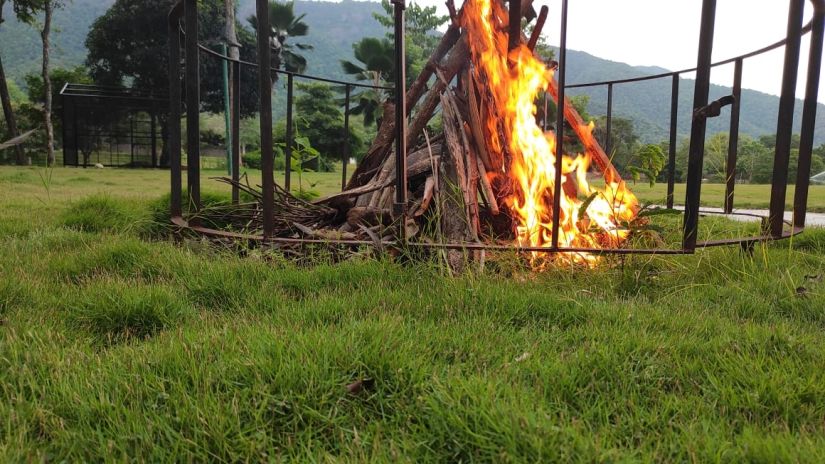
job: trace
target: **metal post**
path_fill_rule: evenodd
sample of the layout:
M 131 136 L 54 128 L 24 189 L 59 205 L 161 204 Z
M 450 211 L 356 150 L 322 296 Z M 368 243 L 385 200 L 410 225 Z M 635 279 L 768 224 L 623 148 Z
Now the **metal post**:
M 170 163 L 170 189 L 171 195 L 170 213 L 172 217 L 182 217 L 182 184 L 181 161 L 181 88 L 180 65 L 180 46 L 179 19 L 175 9 L 172 10 L 168 26 L 169 48 L 169 99 L 168 144 Z
M 292 74 L 287 74 L 287 86 L 286 131 L 285 164 L 285 189 L 290 192 L 291 186 L 291 172 L 292 150 L 294 143 L 293 99 L 294 85 Z M 303 159 L 299 160 L 302 164 Z
M 560 219 L 560 197 L 562 193 L 561 183 L 562 177 L 563 140 L 564 128 L 565 83 L 566 73 L 566 45 L 568 10 L 568 0 L 562 0 L 559 55 L 559 62 L 557 74 L 558 86 L 556 124 L 556 135 L 555 172 L 553 202 L 552 249 L 558 249 L 560 239 L 559 235 Z
M 231 177 L 232 173 L 232 134 L 230 110 L 229 71 L 228 60 L 225 58 L 221 58 L 224 100 L 225 120 L 225 145 L 227 168 L 227 172 Z M 228 54 L 228 49 L 225 43 L 221 47 L 222 55 L 227 56 Z
M 156 122 L 156 113 L 153 108 L 153 112 L 150 117 L 151 144 L 152 168 L 158 168 L 157 151 L 157 144 L 156 129 L 157 131 Z
M 608 84 L 607 106 L 606 127 L 605 146 L 605 150 L 609 157 L 611 155 L 611 150 L 612 146 L 611 141 L 612 119 L 613 97 L 613 83 Z
M 678 119 L 679 93 L 680 77 L 678 73 L 674 73 L 672 79 L 671 104 L 669 149 L 668 164 L 667 191 L 667 198 L 666 202 L 668 210 L 674 208 L 674 191 L 675 177 Z
M 734 101 L 731 108 L 728 155 L 726 163 L 726 192 L 724 202 L 724 210 L 726 214 L 731 214 L 733 210 L 735 185 L 736 179 L 736 168 L 738 153 L 738 145 L 741 102 L 741 92 L 743 65 L 743 60 L 740 58 L 735 61 L 734 81 L 733 90 Z
M 348 83 L 345 87 L 344 121 L 344 145 L 342 151 L 342 191 L 346 188 L 347 180 L 347 168 L 349 157 L 349 144 L 350 140 L 349 125 L 349 110 L 351 94 L 351 87 Z
M 241 66 L 239 62 L 233 62 L 232 75 L 232 116 L 231 121 L 232 143 L 231 166 L 231 175 L 234 182 L 232 189 L 232 202 L 235 204 L 239 203 L 239 189 L 237 185 L 240 175 L 240 124 L 241 102 L 240 98 L 241 88 L 240 84 L 241 80 Z
M 130 122 L 130 164 L 134 167 L 134 123 L 133 114 L 130 114 L 129 118 Z M 110 149 L 110 164 L 112 164 L 112 152 Z
M 683 249 L 687 251 L 695 250 L 698 235 L 699 213 L 706 126 L 706 117 L 693 117 L 692 124 L 688 165 L 683 236 Z M 704 0 L 703 3 L 696 76 L 693 107 L 694 111 L 707 106 L 709 94 L 712 49 L 715 24 L 716 0 Z
M 81 150 L 80 149 L 80 138 L 77 133 L 77 104 L 73 100 L 72 105 L 73 110 L 74 108 L 74 121 L 72 121 L 72 126 L 74 129 L 74 145 L 78 152 L 77 156 L 80 157 Z M 86 162 L 86 158 L 84 155 L 83 160 L 83 167 L 86 168 L 88 163 Z
M 814 0 L 814 15 L 812 22 L 811 40 L 805 99 L 803 109 L 799 158 L 794 200 L 794 227 L 799 228 L 804 228 L 806 219 L 807 202 L 811 170 L 811 161 L 817 108 L 818 90 L 820 81 L 823 49 L 823 38 L 825 34 L 825 0 Z
M 406 92 L 405 43 L 405 15 L 404 11 L 406 7 L 405 0 L 392 0 L 394 7 L 395 70 L 395 84 L 394 88 L 395 98 L 395 128 L 396 132 L 395 155 L 396 179 L 394 213 L 399 217 L 405 215 L 407 202 L 407 165 L 406 161 L 407 145 Z M 404 229 L 404 223 L 402 218 L 401 225 L 402 236 Z
M 60 113 L 61 117 L 61 137 L 63 156 L 63 163 L 64 167 L 66 166 L 67 140 L 67 100 L 65 96 L 61 95 L 61 109 Z M 64 90 L 68 84 L 64 84 Z
M 187 145 L 187 181 L 191 218 L 190 223 L 196 226 L 199 221 L 197 215 L 201 207 L 200 188 L 199 123 L 200 90 L 199 83 L 198 15 L 197 8 L 197 0 L 185 0 L 185 62 Z
M 271 28 L 270 24 L 268 0 L 256 0 L 257 30 L 258 73 L 261 150 L 262 187 L 263 223 L 263 238 L 270 238 L 274 231 L 274 182 L 273 159 L 272 122 L 272 94 L 270 41 L 269 32 Z
M 793 117 L 801 42 L 801 31 L 803 19 L 804 0 L 790 0 L 785 58 L 777 125 L 775 155 L 774 160 L 768 228 L 772 237 L 777 238 L 782 236 L 788 173 L 791 146 Z

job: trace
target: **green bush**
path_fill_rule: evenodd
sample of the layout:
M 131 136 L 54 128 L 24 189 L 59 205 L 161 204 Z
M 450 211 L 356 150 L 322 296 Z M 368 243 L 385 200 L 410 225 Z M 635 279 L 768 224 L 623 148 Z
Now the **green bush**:
M 243 155 L 242 159 L 245 167 L 253 169 L 261 170 L 261 153 L 259 149 L 254 151 L 250 151 Z M 274 170 L 280 171 L 285 169 L 285 162 L 284 157 L 280 150 L 275 147 L 273 150 L 275 154 L 274 161 Z
M 261 154 L 259 149 L 254 151 L 250 151 L 246 153 L 242 156 L 243 163 L 245 167 L 253 169 L 261 169 Z
M 200 135 L 201 141 L 209 145 L 216 146 L 223 146 L 225 143 L 225 139 L 224 135 L 210 128 L 201 130 Z

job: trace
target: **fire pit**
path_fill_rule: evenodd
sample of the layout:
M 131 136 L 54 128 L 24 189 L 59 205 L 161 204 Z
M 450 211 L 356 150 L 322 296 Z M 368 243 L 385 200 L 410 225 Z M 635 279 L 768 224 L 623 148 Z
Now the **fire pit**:
M 716 0 L 704 0 L 696 68 L 653 76 L 568 86 L 565 81 L 567 1 L 562 2 L 559 63 L 547 64 L 534 54 L 535 42 L 549 14 L 545 6 L 537 15 L 530 0 L 468 0 L 458 9 L 449 1 L 452 22 L 425 67 L 408 90 L 404 84 L 404 0 L 394 1 L 397 73 L 393 100 L 384 104 L 384 118 L 373 143 L 352 176 L 347 179 L 345 154 L 342 192 L 315 202 L 302 201 L 289 193 L 289 163 L 284 187 L 276 185 L 273 178 L 271 125 L 272 89 L 267 37 L 259 37 L 258 63 L 243 63 L 209 50 L 196 42 L 197 18 L 195 0 L 181 0 L 170 14 L 170 151 L 172 158 L 172 219 L 178 227 L 211 237 L 255 242 L 283 248 L 319 243 L 348 247 L 442 249 L 450 266 L 457 270 L 486 251 L 514 250 L 526 254 L 535 268 L 559 262 L 595 266 L 605 253 L 688 254 L 702 247 L 722 245 L 752 246 L 756 242 L 786 238 L 802 232 L 804 225 L 823 37 L 825 10 L 818 0 L 811 23 L 802 27 L 804 0 L 790 0 L 787 38 L 761 50 L 717 63 L 711 63 Z M 583 120 L 565 96 L 565 88 L 606 86 L 608 91 L 607 137 L 609 141 L 613 86 L 644 80 L 673 79 L 667 206 L 672 211 L 679 75 L 695 71 L 696 81 L 681 247 L 634 247 L 632 236 L 650 222 L 650 209 L 642 207 L 593 134 L 593 125 Z M 720 115 L 724 106 L 731 105 L 731 131 L 724 213 L 732 214 L 743 60 L 783 46 L 786 53 L 770 211 L 761 233 L 752 236 L 699 242 L 698 237 L 702 167 L 706 119 Z M 205 209 L 201 206 L 198 140 L 198 65 L 201 52 L 229 62 L 237 71 L 244 65 L 258 67 L 261 121 L 262 184 L 254 187 L 238 177 L 236 143 L 232 178 L 221 179 L 232 187 L 233 204 Z M 791 133 L 794 99 L 801 37 L 809 32 L 811 42 L 793 223 L 783 222 Z M 183 215 L 181 144 L 180 19 L 184 17 L 188 173 L 188 217 Z M 710 68 L 734 62 L 736 69 L 733 95 L 708 103 Z M 287 77 L 287 128 L 292 127 L 293 78 L 313 79 L 341 84 L 346 88 L 345 122 L 348 126 L 350 90 L 369 85 L 336 81 L 271 69 Z M 543 94 L 557 103 L 555 128 L 548 131 L 536 121 L 536 100 Z M 439 107 L 444 132 L 432 135 L 425 129 Z M 270 30 L 264 0 L 258 0 L 258 30 Z M 526 38 L 521 29 L 524 20 L 537 19 L 532 36 Z M 233 114 L 233 140 L 237 141 L 238 114 Z M 604 178 L 603 187 L 590 182 L 594 176 Z M 240 203 L 240 192 L 245 192 L 253 201 Z M 564 138 L 567 129 L 575 136 L 572 144 Z M 292 145 L 288 131 L 287 156 Z

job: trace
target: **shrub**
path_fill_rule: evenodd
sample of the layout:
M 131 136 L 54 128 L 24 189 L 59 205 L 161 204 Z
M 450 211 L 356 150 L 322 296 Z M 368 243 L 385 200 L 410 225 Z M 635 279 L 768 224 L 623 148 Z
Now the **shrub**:
M 261 170 L 261 154 L 259 149 L 254 151 L 250 151 L 243 155 L 242 159 L 245 167 L 253 169 Z M 274 162 L 274 170 L 285 170 L 285 163 L 284 156 L 277 147 L 272 149 L 275 153 Z
M 225 138 L 223 134 L 219 133 L 212 129 L 206 128 L 208 129 L 201 130 L 200 135 L 201 141 L 206 144 L 214 146 L 223 146 L 225 143 Z

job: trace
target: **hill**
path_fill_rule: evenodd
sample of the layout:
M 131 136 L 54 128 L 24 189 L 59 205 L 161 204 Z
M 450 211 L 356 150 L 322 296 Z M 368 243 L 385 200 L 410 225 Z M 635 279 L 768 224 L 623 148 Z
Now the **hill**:
M 366 37 L 382 37 L 387 31 L 371 15 L 376 12 L 384 12 L 377 2 L 347 0 L 339 3 L 316 1 L 296 1 L 295 6 L 296 15 L 305 14 L 304 20 L 309 26 L 309 36 L 294 38 L 295 42 L 306 43 L 314 46 L 313 50 L 302 51 L 308 62 L 307 74 L 342 80 L 349 80 L 341 70 L 340 59 L 353 59 L 352 44 Z M 244 26 L 247 26 L 246 19 L 255 12 L 255 0 L 240 0 L 238 16 Z
M 657 142 L 669 139 L 671 78 L 614 86 L 614 115 L 632 119 L 638 133 L 646 142 Z M 584 52 L 569 50 L 567 57 L 568 61 L 567 82 L 571 84 L 658 74 L 669 71 L 658 67 L 636 67 L 599 58 Z M 756 137 L 776 131 L 779 97 L 752 90 L 742 89 L 742 108 L 740 122 L 740 133 Z M 695 79 L 680 79 L 678 130 L 680 137 L 689 137 Z M 606 87 L 583 89 L 570 89 L 571 94 L 585 94 L 590 96 L 589 112 L 594 116 L 606 114 L 607 92 Z M 720 117 L 709 119 L 708 133 L 727 132 L 729 128 L 729 110 L 725 109 Z M 816 127 L 816 144 L 825 144 L 825 106 L 821 104 L 817 106 L 819 116 Z M 712 85 L 709 97 L 713 100 L 732 93 L 732 87 Z M 794 131 L 799 132 L 801 123 L 802 101 L 798 99 L 795 106 Z
M 115 0 L 72 0 L 70 5 L 54 13 L 52 38 L 53 46 L 51 58 L 53 67 L 66 67 L 75 66 L 84 62 L 87 52 L 84 43 L 88 31 L 95 19 L 104 13 L 113 4 Z M 24 83 L 22 78 L 27 74 L 40 71 L 41 61 L 41 43 L 39 33 L 35 28 L 18 22 L 14 16 L 10 2 L 6 2 L 3 11 L 4 22 L 0 28 L 0 40 L 2 57 L 7 77 L 13 80 L 22 87 Z
M 379 3 L 347 0 L 339 3 L 315 1 L 298 1 L 295 6 L 297 14 L 306 14 L 305 21 L 310 25 L 310 34 L 299 41 L 313 45 L 315 49 L 304 52 L 309 62 L 308 74 L 346 80 L 338 61 L 352 58 L 352 43 L 368 36 L 383 36 L 386 31 L 372 17 L 373 12 L 382 12 Z M 633 119 L 637 131 L 646 142 L 657 142 L 668 138 L 671 82 L 667 79 L 617 86 L 614 90 L 614 115 Z M 72 4 L 55 15 L 55 24 L 53 61 L 55 66 L 70 66 L 82 63 L 86 54 L 84 43 L 87 31 L 94 19 L 105 12 L 115 0 L 74 0 Z M 38 71 L 40 59 L 40 41 L 36 30 L 16 22 L 8 6 L 3 14 L 7 19 L 0 31 L 3 58 L 8 76 L 22 86 L 24 74 Z M 638 67 L 599 58 L 584 52 L 570 50 L 568 54 L 568 83 L 576 83 L 624 78 L 667 72 L 662 68 L 646 66 Z M 779 97 L 751 90 L 743 90 L 741 133 L 754 136 L 775 132 Z M 680 137 L 689 135 L 694 80 L 685 79 L 681 83 L 679 101 L 680 107 L 678 128 Z M 606 113 L 606 87 L 583 90 L 570 90 L 571 95 L 585 93 L 591 97 L 589 110 L 593 116 Z M 721 117 L 710 120 L 709 133 L 728 131 L 729 113 L 726 109 Z M 239 19 L 246 26 L 246 18 L 254 12 L 254 0 L 239 0 Z M 729 87 L 713 85 L 710 91 L 713 99 L 732 93 Z M 825 143 L 825 116 L 817 124 L 817 144 Z M 802 104 L 798 100 L 794 130 L 799 131 Z M 825 114 L 825 106 L 820 105 L 819 114 Z M 275 97 L 281 99 L 281 91 Z
M 339 59 L 352 59 L 352 43 L 368 36 L 383 36 L 386 30 L 374 20 L 371 13 L 383 11 L 378 3 L 347 0 L 340 3 L 313 1 L 297 1 L 295 7 L 297 14 L 306 14 L 305 21 L 310 25 L 310 35 L 297 41 L 312 45 L 315 49 L 302 52 L 309 61 L 308 73 L 320 76 L 342 79 L 344 75 L 339 64 Z M 113 4 L 115 0 L 74 0 L 71 4 L 54 15 L 53 49 L 52 58 L 54 67 L 75 66 L 84 62 L 87 52 L 84 43 L 88 31 L 95 19 L 103 14 Z M 1 53 L 7 76 L 21 86 L 25 85 L 22 77 L 31 72 L 39 72 L 41 55 L 41 44 L 37 29 L 18 23 L 12 14 L 11 5 L 6 3 L 3 16 L 6 20 L 0 28 L 0 41 L 3 45 Z M 240 0 L 238 17 L 243 25 L 247 26 L 246 18 L 255 12 L 255 0 Z

